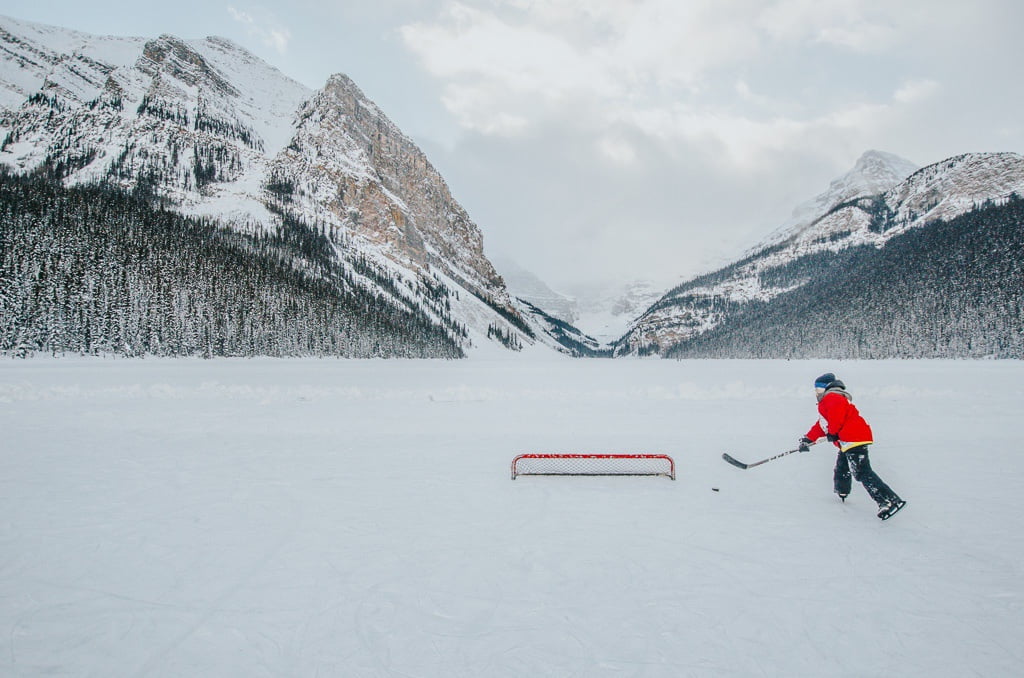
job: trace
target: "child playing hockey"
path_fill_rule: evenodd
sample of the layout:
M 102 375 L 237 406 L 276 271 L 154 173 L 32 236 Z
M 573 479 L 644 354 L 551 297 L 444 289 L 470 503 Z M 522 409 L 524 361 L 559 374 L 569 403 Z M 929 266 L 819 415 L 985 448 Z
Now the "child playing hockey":
M 885 521 L 907 504 L 872 470 L 868 457 L 868 448 L 873 441 L 871 429 L 852 402 L 852 397 L 846 390 L 845 384 L 829 372 L 818 377 L 814 384 L 818 405 L 819 419 L 799 442 L 799 451 L 804 452 L 824 436 L 839 449 L 834 474 L 834 490 L 844 502 L 851 489 L 851 470 L 854 479 L 861 482 L 879 508 L 878 517 Z

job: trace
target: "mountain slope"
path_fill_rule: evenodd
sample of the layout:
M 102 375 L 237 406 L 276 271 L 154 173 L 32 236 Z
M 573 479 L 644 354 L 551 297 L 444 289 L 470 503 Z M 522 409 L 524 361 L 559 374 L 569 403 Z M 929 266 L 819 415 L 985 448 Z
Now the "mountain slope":
M 809 322 L 805 315 L 828 301 L 794 294 L 798 290 L 820 279 L 824 274 L 847 265 L 850 249 L 879 250 L 899 235 L 916 234 L 930 222 L 951 220 L 989 202 L 1005 203 L 1012 196 L 1024 194 L 1024 158 L 1014 153 L 961 155 L 917 171 L 879 195 L 862 195 L 856 190 L 846 198 L 843 191 L 832 192 L 831 200 L 840 200 L 816 218 L 783 229 L 743 260 L 673 289 L 641 316 L 616 346 L 617 354 L 675 353 L 673 346 L 710 346 L 711 339 L 701 342 L 695 338 L 734 322 L 750 309 L 772 304 L 779 298 L 806 298 L 811 305 L 788 319 L 792 324 Z M 829 200 L 823 199 L 816 203 L 823 207 Z
M 0 17 L 0 163 L 22 173 L 43 168 L 69 185 L 99 182 L 150 194 L 181 214 L 209 218 L 246 234 L 328 239 L 336 265 L 345 278 L 396 307 L 421 312 L 465 345 L 489 341 L 492 326 L 524 343 L 533 342 L 500 277 L 483 254 L 482 235 L 421 151 L 344 75 L 335 75 L 318 92 L 307 89 L 226 39 L 182 40 L 168 34 L 155 39 L 102 37 Z
M 794 270 L 775 272 L 779 275 L 809 276 L 811 281 L 767 302 L 752 302 L 736 307 L 719 326 L 668 348 L 665 357 L 882 358 L 1024 358 L 1024 222 L 1024 199 L 1013 197 L 1006 204 L 981 207 L 949 220 L 934 220 L 924 226 L 892 237 L 882 249 L 864 244 L 828 254 L 812 255 L 792 264 Z
M 652 283 L 640 280 L 625 284 L 569 284 L 569 295 L 555 291 L 536 275 L 510 259 L 493 259 L 524 317 L 535 319 L 539 324 L 539 331 L 561 342 L 561 347 L 572 353 L 592 354 L 605 355 L 608 351 L 607 345 L 620 337 L 635 317 L 658 299 L 664 287 L 656 288 Z
M 629 329 L 633 321 L 664 294 L 665 285 L 658 285 L 650 281 L 638 279 L 627 283 L 583 284 L 569 285 L 566 290 L 573 295 L 577 317 L 576 324 L 607 347 L 611 345 Z
M 13 176 L 0 168 L 0 332 L 0 351 L 24 357 L 36 352 L 128 355 L 408 357 L 462 357 L 459 328 L 452 324 L 440 325 L 414 306 L 402 307 L 366 289 L 333 263 L 326 240 L 315 241 L 287 231 L 285 236 L 255 236 L 217 227 L 215 223 L 154 208 L 147 199 L 109 186 L 66 187 L 47 175 Z M 381 286 L 395 282 L 379 279 Z
M 756 248 L 763 249 L 798 237 L 804 232 L 814 228 L 816 222 L 840 205 L 860 198 L 881 194 L 900 183 L 920 168 L 916 164 L 894 154 L 872 150 L 864 153 L 849 172 L 831 182 L 827 190 L 795 208 L 792 217 Z
M 545 311 L 548 315 L 568 323 L 574 323 L 578 317 L 574 299 L 554 290 L 534 273 L 526 269 L 515 261 L 505 257 L 490 257 L 492 261 L 498 269 L 511 295 Z

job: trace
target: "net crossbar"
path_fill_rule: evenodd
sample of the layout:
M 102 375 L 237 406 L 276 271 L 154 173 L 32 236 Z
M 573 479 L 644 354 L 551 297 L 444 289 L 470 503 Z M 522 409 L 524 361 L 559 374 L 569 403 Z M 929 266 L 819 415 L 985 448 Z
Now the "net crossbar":
M 673 458 L 663 454 L 520 454 L 513 459 L 511 467 L 511 476 L 513 480 L 520 475 L 577 476 L 664 476 L 675 480 L 675 464 Z

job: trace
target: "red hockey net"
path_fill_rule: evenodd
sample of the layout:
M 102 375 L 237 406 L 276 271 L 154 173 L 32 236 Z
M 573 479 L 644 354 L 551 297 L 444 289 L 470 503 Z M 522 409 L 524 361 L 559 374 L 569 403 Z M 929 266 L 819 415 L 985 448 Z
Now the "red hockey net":
M 611 476 L 664 476 L 675 480 L 675 463 L 671 457 L 661 454 L 521 454 L 512 461 L 511 470 L 512 480 L 521 475 Z

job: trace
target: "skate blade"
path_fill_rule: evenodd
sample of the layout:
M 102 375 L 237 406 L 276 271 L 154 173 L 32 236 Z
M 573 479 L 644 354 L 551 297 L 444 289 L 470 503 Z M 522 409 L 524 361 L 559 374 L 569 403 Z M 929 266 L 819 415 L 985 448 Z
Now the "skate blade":
M 891 510 L 880 518 L 884 521 L 889 519 L 897 513 L 904 508 L 907 502 L 904 500 L 890 509 Z

